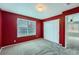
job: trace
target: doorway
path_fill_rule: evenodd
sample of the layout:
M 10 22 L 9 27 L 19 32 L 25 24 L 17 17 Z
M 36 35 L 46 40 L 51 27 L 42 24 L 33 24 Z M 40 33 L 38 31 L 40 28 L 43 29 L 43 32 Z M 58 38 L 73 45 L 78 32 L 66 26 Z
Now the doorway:
M 66 29 L 65 34 L 66 32 L 65 37 L 65 41 L 66 43 L 65 44 L 66 48 L 75 49 L 75 50 L 79 50 L 79 13 L 75 13 L 77 14 L 73 14 L 66 16 L 65 21 L 66 22 L 65 25 Z

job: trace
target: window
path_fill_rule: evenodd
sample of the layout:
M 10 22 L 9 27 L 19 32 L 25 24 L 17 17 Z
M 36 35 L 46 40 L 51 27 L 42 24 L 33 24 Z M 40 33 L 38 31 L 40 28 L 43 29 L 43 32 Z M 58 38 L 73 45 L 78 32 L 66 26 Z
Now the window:
M 36 35 L 36 21 L 33 21 L 24 19 L 18 18 L 17 21 L 17 37 L 21 37 L 33 35 Z

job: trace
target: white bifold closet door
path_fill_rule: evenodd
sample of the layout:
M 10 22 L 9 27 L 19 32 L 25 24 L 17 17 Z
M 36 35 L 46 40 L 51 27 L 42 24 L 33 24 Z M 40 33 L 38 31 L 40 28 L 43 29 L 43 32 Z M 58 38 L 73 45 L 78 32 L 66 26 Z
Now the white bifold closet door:
M 55 19 L 57 20 L 53 20 L 44 22 L 44 39 L 54 42 L 59 44 L 59 19 Z

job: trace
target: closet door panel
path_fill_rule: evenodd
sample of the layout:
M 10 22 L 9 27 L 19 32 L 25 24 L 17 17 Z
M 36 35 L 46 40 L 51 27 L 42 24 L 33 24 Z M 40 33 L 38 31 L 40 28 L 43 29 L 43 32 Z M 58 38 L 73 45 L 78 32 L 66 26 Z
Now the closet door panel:
M 49 21 L 44 22 L 44 38 L 47 40 L 54 42 L 59 43 L 59 19 L 55 20 Z

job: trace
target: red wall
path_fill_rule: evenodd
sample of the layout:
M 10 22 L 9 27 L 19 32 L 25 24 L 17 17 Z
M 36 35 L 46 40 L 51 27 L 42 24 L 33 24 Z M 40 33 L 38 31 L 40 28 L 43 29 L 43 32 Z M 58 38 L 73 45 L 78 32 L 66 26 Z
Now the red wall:
M 43 30 L 41 26 L 42 26 L 42 21 L 38 20 L 38 19 L 26 16 L 19 15 L 17 14 L 4 11 L 0 11 L 2 12 L 2 21 L 3 19 L 2 26 L 2 34 L 3 32 L 2 37 L 2 46 L 11 45 L 9 44 L 14 44 L 14 40 L 16 40 L 15 44 L 16 43 L 23 42 L 25 41 L 32 40 L 38 38 L 42 38 L 43 37 L 42 30 Z M 16 21 L 17 23 L 17 18 L 29 19 L 30 20 L 36 21 L 36 35 L 23 37 L 19 38 L 17 38 L 17 25 Z
M 66 15 L 64 16 L 76 13 L 79 13 L 79 7 L 77 7 L 72 9 L 62 12 L 64 13 L 62 14 Z
M 63 45 L 61 46 L 65 46 L 65 16 L 71 14 L 78 13 L 79 11 L 79 7 L 78 7 L 65 11 L 60 15 L 59 15 L 45 19 L 41 20 L 38 20 L 38 19 L 26 16 L 20 15 L 13 13 L 8 12 L 1 10 L 0 13 L 0 46 L 3 45 L 1 46 L 11 45 L 9 44 L 14 44 L 14 40 L 16 40 L 16 43 L 22 42 L 35 39 L 38 38 L 43 38 L 43 32 L 44 34 L 43 27 L 44 29 L 43 24 L 43 22 L 57 19 L 61 19 L 59 25 L 60 23 L 60 29 L 59 36 L 60 34 L 59 39 L 60 37 L 59 42 L 59 43 Z M 36 35 L 23 37 L 22 38 L 18 38 L 16 37 L 17 33 L 16 25 L 16 21 L 18 17 L 20 18 L 32 20 L 37 22 L 36 25 L 37 25 L 36 28 Z M 1 31 L 1 26 L 2 28 L 2 34 Z M 2 42 L 1 40 L 2 38 Z
M 1 32 L 2 32 L 1 28 L 2 29 L 1 27 L 2 23 L 1 12 L 0 10 L 0 46 L 1 48 L 1 44 L 2 34 Z
M 59 43 L 63 45 L 61 46 L 65 46 L 65 17 L 62 13 L 62 17 L 60 19 L 59 25 L 60 24 L 59 29 L 60 33 L 59 31 Z

